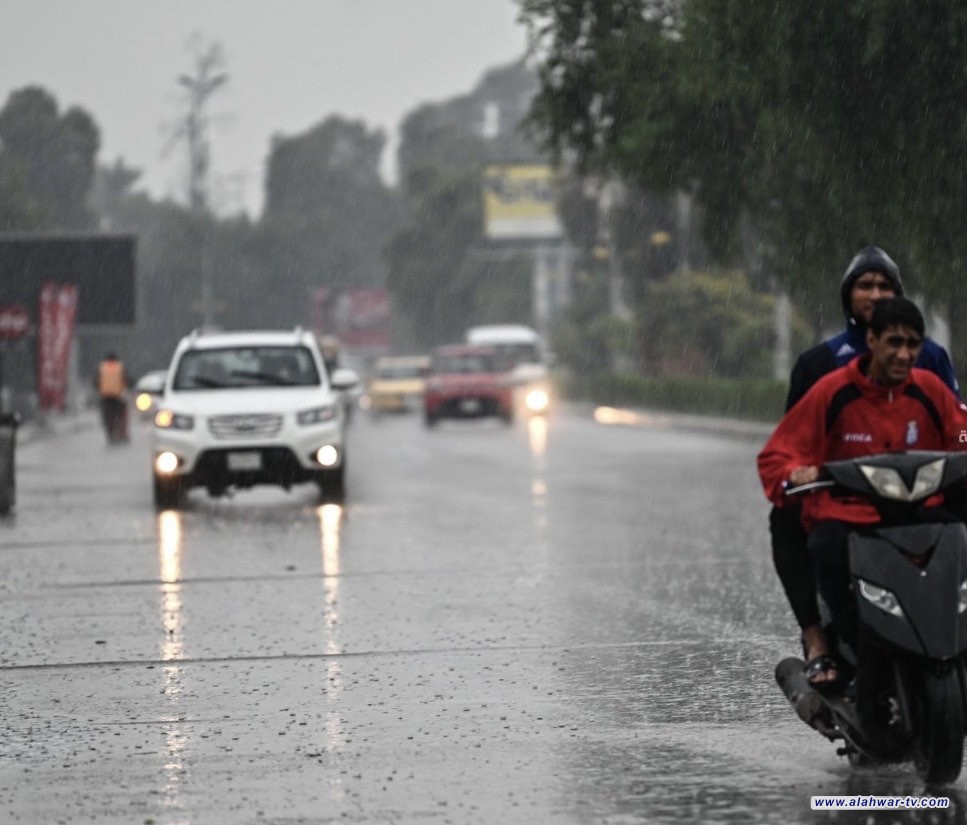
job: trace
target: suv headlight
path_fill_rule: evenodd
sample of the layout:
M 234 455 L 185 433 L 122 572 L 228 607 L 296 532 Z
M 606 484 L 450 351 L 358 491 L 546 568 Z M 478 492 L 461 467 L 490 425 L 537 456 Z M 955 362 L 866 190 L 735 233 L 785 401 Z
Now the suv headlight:
M 327 405 L 298 412 L 296 418 L 298 424 L 305 426 L 332 420 L 337 416 L 337 411 L 335 405 Z
M 191 430 L 194 426 L 194 417 L 189 415 L 179 414 L 169 409 L 159 409 L 154 418 L 154 423 L 157 428 L 166 429 Z

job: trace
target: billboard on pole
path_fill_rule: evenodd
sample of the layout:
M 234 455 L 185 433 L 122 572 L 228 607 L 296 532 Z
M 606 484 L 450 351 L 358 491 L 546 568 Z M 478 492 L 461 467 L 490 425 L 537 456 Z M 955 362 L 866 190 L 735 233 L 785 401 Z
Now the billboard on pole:
M 502 241 L 556 241 L 562 238 L 563 232 L 555 207 L 553 171 L 550 166 L 537 164 L 494 164 L 486 167 L 484 171 L 483 190 L 485 235 L 489 240 Z

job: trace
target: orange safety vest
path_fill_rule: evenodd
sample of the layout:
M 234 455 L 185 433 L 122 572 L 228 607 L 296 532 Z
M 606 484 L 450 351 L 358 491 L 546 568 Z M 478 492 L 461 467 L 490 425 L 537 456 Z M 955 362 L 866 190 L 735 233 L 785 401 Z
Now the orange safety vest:
M 121 361 L 105 361 L 100 364 L 98 375 L 98 390 L 101 397 L 116 398 L 123 396 L 125 390 L 124 369 Z

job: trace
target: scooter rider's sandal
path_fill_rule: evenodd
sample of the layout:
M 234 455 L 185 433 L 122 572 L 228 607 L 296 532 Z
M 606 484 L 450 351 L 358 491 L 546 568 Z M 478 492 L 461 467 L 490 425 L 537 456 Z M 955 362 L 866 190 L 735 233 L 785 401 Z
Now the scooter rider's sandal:
M 803 672 L 811 687 L 815 689 L 822 689 L 836 685 L 839 681 L 839 665 L 833 657 L 827 654 L 822 654 L 806 662 Z M 837 673 L 837 678 L 832 680 L 826 680 L 819 682 L 815 682 L 814 679 L 822 674 L 828 673 L 831 671 Z

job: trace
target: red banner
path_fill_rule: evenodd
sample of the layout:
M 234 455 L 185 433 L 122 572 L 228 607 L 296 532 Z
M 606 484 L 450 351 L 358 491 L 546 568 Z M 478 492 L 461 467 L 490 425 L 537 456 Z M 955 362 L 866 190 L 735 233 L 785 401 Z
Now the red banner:
M 78 289 L 76 285 L 45 282 L 41 288 L 39 305 L 37 338 L 38 354 L 38 402 L 41 409 L 46 410 L 54 409 L 63 410 L 66 406 L 69 358 L 77 311 Z

